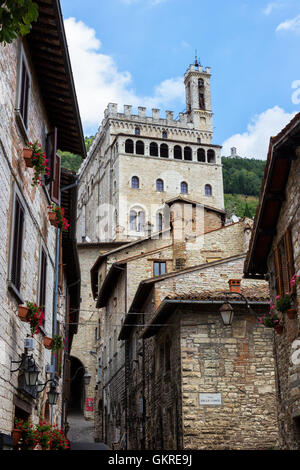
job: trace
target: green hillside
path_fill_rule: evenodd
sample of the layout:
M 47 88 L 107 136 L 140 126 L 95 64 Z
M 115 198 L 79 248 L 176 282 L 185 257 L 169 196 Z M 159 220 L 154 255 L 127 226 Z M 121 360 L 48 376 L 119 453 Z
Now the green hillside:
M 261 160 L 242 158 L 244 159 L 222 157 L 223 170 L 224 196 L 226 213 L 228 217 L 234 214 L 240 217 L 248 216 L 254 218 L 258 203 L 258 199 L 261 187 L 266 162 Z
M 249 216 L 247 217 L 254 217 L 258 202 L 258 198 L 261 187 L 262 178 L 264 173 L 265 161 L 242 158 L 244 159 L 222 157 L 225 207 L 226 213 L 229 218 L 233 213 L 239 217 Z M 82 158 L 69 152 L 59 152 L 62 158 L 62 167 L 77 172 L 82 162 Z M 85 137 L 86 148 L 88 150 L 95 136 Z

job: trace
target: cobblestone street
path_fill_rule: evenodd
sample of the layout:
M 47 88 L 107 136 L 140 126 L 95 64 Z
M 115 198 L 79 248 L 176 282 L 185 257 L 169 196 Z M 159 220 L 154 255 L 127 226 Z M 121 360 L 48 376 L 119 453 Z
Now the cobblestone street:
M 68 434 L 68 438 L 71 444 L 71 450 L 109 450 L 109 447 L 102 443 L 94 442 L 94 425 L 93 421 L 88 421 L 84 419 L 83 415 L 78 413 L 79 414 L 73 414 L 68 416 L 68 420 L 70 427 Z

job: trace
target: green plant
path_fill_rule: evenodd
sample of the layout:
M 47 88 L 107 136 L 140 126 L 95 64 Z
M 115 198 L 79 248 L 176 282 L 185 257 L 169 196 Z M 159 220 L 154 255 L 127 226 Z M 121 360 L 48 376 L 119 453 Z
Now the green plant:
M 33 151 L 31 161 L 33 165 L 35 173 L 32 182 L 32 186 L 42 185 L 41 180 L 41 176 L 45 174 L 48 176 L 50 175 L 50 169 L 47 165 L 48 161 L 49 161 L 46 157 L 46 155 L 42 148 L 40 143 L 36 139 L 35 143 L 29 142 L 26 147 L 27 148 Z
M 42 422 L 35 426 L 28 422 L 24 422 L 23 420 L 15 420 L 15 428 L 22 430 L 22 437 L 20 441 L 20 446 L 22 450 L 32 450 L 36 448 L 39 448 L 43 450 L 65 450 L 69 449 L 69 441 L 65 436 L 62 430 L 58 429 L 56 425 L 55 426 Z
M 0 42 L 5 44 L 10 43 L 20 35 L 22 36 L 28 34 L 30 31 L 31 24 L 33 21 L 37 21 L 38 15 L 38 4 L 30 0 L 6 0 L 1 2 L 0 13 L 0 23 L 1 27 L 0 32 Z
M 62 349 L 63 349 L 63 340 L 62 336 L 58 335 L 54 335 L 53 337 L 53 341 L 52 348 L 50 348 L 54 351 L 58 351 Z
M 277 310 L 283 313 L 290 309 L 292 305 L 292 301 L 290 296 L 288 294 L 284 294 L 284 295 L 276 297 L 276 306 Z
M 32 336 L 39 333 L 40 331 L 39 327 L 41 326 L 45 317 L 43 311 L 38 307 L 36 303 L 28 302 L 26 303 L 28 310 L 29 308 L 28 317 L 28 321 L 29 321 L 32 334 Z
M 280 324 L 279 321 L 279 319 L 275 312 L 273 310 L 274 307 L 272 306 L 269 312 L 266 314 L 258 318 L 259 323 L 263 324 L 265 327 L 272 328 Z
M 58 226 L 61 230 L 66 231 L 67 231 L 70 225 L 68 222 L 68 221 L 64 216 L 64 208 L 61 208 L 61 207 L 54 204 L 53 204 L 50 206 L 47 207 L 52 211 L 55 212 L 57 216 Z

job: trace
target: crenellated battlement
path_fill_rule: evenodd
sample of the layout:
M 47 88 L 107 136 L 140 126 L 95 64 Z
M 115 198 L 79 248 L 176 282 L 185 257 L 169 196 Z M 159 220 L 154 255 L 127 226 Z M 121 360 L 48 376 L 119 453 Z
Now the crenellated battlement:
M 196 72 L 199 73 L 204 74 L 210 77 L 211 75 L 211 68 L 207 66 L 206 68 L 200 65 L 191 64 L 188 68 L 184 76 L 184 79 L 186 79 L 188 75 L 192 72 Z
M 165 126 L 181 127 L 188 128 L 193 128 L 193 122 L 189 121 L 188 114 L 184 112 L 180 112 L 178 119 L 174 119 L 174 111 L 166 110 L 165 113 L 165 117 L 161 117 L 161 110 L 157 108 L 152 108 L 152 116 L 147 115 L 147 107 L 138 106 L 138 114 L 134 114 L 132 111 L 132 105 L 124 105 L 124 109 L 123 113 L 118 112 L 118 105 L 115 103 L 109 103 L 104 113 L 104 120 L 111 118 L 116 119 L 125 120 L 129 120 L 133 122 L 148 124 L 153 124 Z

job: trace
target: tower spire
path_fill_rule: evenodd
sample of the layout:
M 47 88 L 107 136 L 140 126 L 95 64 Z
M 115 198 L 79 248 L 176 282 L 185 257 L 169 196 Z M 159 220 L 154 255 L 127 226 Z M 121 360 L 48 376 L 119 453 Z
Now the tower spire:
M 201 66 L 201 64 L 199 60 L 198 61 L 197 53 L 197 49 L 195 49 L 195 60 L 194 64 L 196 67 Z

